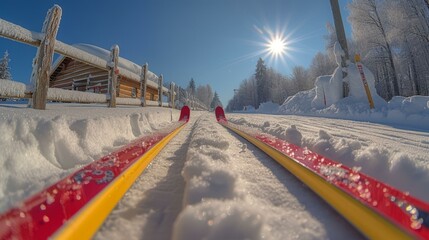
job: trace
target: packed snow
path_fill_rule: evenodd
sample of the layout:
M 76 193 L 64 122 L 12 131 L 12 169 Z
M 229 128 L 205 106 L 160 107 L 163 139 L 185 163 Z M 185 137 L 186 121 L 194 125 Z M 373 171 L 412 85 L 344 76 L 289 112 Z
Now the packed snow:
M 372 123 L 336 119 L 320 117 L 286 116 L 251 115 L 251 119 L 247 114 L 231 114 L 229 118 L 230 122 L 261 131 L 285 140 L 299 146 L 307 148 L 324 156 L 353 168 L 361 169 L 362 172 L 420 198 L 424 200 L 429 199 L 429 191 L 427 187 L 429 183 L 429 136 L 429 132 L 419 131 Z
M 190 122 L 158 155 L 123 198 L 94 237 L 98 239 L 116 239 L 125 236 L 130 239 L 336 239 L 362 239 L 361 235 L 309 189 L 269 157 L 244 140 L 217 124 L 213 112 L 192 112 Z M 140 136 L 149 134 L 169 124 L 178 118 L 179 111 L 166 108 L 121 107 L 114 109 L 95 104 L 48 104 L 48 111 L 37 111 L 18 104 L 0 104 L 0 131 L 3 136 L 1 140 L 0 171 L 0 211 L 4 212 L 18 202 L 76 170 Z M 426 187 L 429 183 L 428 155 L 429 151 L 429 133 L 385 125 L 320 117 L 286 115 L 246 114 L 226 114 L 231 122 L 273 135 L 297 145 L 307 147 L 319 153 L 370 175 L 424 200 L 429 198 L 429 192 Z M 420 98 L 409 102 L 421 102 Z M 267 109 L 274 104 L 267 104 Z
M 118 239 L 126 232 L 129 239 L 172 239 L 176 240 L 193 239 L 341 239 L 347 238 L 354 239 L 363 238 L 348 223 L 340 218 L 336 213 L 300 182 L 266 155 L 245 141 L 216 123 L 213 113 L 192 113 L 190 123 L 165 149 L 154 161 L 118 205 L 94 238 L 99 239 Z

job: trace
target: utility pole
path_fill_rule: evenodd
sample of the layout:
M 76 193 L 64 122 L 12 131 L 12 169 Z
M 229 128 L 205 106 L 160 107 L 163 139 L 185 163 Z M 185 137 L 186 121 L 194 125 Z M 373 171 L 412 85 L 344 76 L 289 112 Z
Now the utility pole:
M 337 38 L 339 43 L 345 54 L 346 55 L 341 57 L 341 65 L 343 69 L 342 74 L 343 72 L 343 79 L 347 76 L 347 72 L 344 70 L 347 66 L 347 61 L 349 60 L 349 56 L 347 44 L 347 40 L 345 34 L 344 26 L 343 24 L 339 6 L 338 0 L 330 0 L 332 12 L 333 14 Z M 346 83 L 343 83 L 343 95 L 344 97 L 348 96 L 348 87 Z

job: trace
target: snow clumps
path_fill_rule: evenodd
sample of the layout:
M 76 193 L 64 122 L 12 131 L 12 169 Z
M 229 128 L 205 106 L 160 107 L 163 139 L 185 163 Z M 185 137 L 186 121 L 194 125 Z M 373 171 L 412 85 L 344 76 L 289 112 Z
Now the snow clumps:
M 213 126 L 213 122 L 209 117 L 198 119 L 192 133 L 190 147 L 187 154 L 187 159 L 182 174 L 186 183 L 183 202 L 184 208 L 176 220 L 173 232 L 173 240 L 200 239 L 214 240 L 219 239 L 261 239 L 262 220 L 259 214 L 246 205 L 234 200 L 243 197 L 237 187 L 237 183 L 238 175 L 229 169 L 231 160 L 230 155 L 223 153 L 230 147 L 228 142 L 221 136 L 219 132 L 208 126 Z

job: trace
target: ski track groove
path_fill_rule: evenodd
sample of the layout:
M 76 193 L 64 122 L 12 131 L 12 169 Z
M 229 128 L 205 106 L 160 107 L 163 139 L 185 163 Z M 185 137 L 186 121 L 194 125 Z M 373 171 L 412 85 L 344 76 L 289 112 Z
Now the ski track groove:
M 158 155 L 128 191 L 107 219 L 93 239 L 121 239 L 125 237 L 130 240 L 135 239 L 171 239 L 176 219 L 188 205 L 183 205 L 186 183 L 182 175 L 183 170 L 192 139 L 194 131 L 205 131 L 209 134 L 220 134 L 230 144 L 224 152 L 230 159 L 228 166 L 228 171 L 232 171 L 236 177 L 236 187 L 241 199 L 219 199 L 226 202 L 240 201 L 254 207 L 262 215 L 264 232 L 269 234 L 269 239 L 363 239 L 362 235 L 328 205 L 302 183 L 263 152 L 231 131 L 226 129 L 217 123 L 211 113 L 202 114 L 193 112 L 191 120 L 187 125 Z M 218 143 L 208 139 L 201 144 L 209 145 Z M 205 123 L 200 126 L 199 122 L 207 122 L 210 118 L 210 126 Z
M 125 235 L 129 240 L 136 239 L 171 239 L 172 227 L 177 216 L 180 212 L 182 208 L 183 193 L 185 184 L 181 174 L 185 162 L 185 158 L 190 141 L 190 137 L 193 130 L 193 123 L 196 121 L 191 119 L 191 121 L 163 149 L 131 187 L 106 220 L 98 232 L 93 239 L 123 239 Z
M 266 206 L 262 210 L 278 214 L 275 219 L 278 223 L 273 223 L 271 219 L 267 221 L 280 226 L 284 224 L 295 222 L 299 229 L 293 229 L 287 228 L 273 239 L 291 239 L 295 238 L 302 239 L 317 239 L 321 238 L 326 239 L 363 239 L 362 235 L 358 232 L 345 220 L 339 215 L 327 204 L 294 176 L 282 167 L 274 160 L 259 149 L 251 144 L 235 133 L 222 127 L 225 136 L 228 140 L 231 146 L 229 151 L 232 158 L 245 159 L 245 167 L 237 166 L 232 167 L 241 177 L 239 181 L 243 184 L 247 191 L 247 197 L 254 201 Z M 311 232 L 315 232 L 322 235 L 312 236 Z M 243 152 L 243 144 L 248 148 Z M 252 191 L 253 188 L 258 191 Z M 239 156 L 242 154 L 246 156 Z

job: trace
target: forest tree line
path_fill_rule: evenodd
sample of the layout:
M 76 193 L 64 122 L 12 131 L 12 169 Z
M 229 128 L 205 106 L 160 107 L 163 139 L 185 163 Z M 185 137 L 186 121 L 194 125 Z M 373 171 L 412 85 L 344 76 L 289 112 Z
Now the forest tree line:
M 188 101 L 192 99 L 196 99 L 204 105 L 208 107 L 208 109 L 213 109 L 218 106 L 222 106 L 219 96 L 216 91 L 214 93 L 210 84 L 203 85 L 199 85 L 197 86 L 195 81 L 192 77 L 190 81 L 186 88 L 183 88 L 179 87 L 179 91 L 177 99 L 180 102 L 184 105 L 189 104 Z
M 348 40 L 348 47 L 351 58 L 357 53 L 361 55 L 363 64 L 374 73 L 376 82 L 376 89 L 379 95 L 388 101 L 394 96 L 429 95 L 429 2 L 425 0 L 353 0 L 347 7 L 349 11 L 348 21 L 352 30 L 352 38 Z M 287 97 L 295 94 L 300 91 L 308 90 L 314 87 L 314 81 L 319 76 L 332 74 L 337 66 L 333 52 L 333 48 L 337 39 L 334 27 L 328 22 L 327 26 L 326 45 L 324 52 L 319 52 L 313 57 L 311 65 L 307 68 L 299 66 L 294 67 L 291 74 L 287 76 L 281 75 L 273 69 L 267 67 L 262 59 L 258 60 L 254 74 L 243 81 L 235 92 L 234 96 L 228 103 L 227 110 L 242 110 L 244 106 L 252 105 L 257 108 L 260 104 L 267 101 L 282 104 Z

